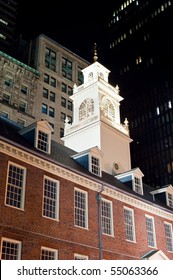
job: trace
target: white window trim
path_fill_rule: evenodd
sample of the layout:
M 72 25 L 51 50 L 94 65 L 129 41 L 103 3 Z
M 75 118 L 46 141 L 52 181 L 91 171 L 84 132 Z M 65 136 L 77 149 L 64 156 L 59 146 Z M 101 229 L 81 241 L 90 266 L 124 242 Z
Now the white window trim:
M 74 190 L 74 223 L 75 227 L 77 227 L 83 229 L 88 229 L 88 192 L 81 189 L 75 187 Z M 86 202 L 85 207 L 86 205 L 85 214 L 85 225 L 87 226 L 83 227 L 79 226 L 75 224 L 75 191 L 77 191 L 85 194 L 85 204 Z
M 88 260 L 89 259 L 87 255 L 85 255 L 74 253 L 74 261 L 76 257 L 80 259 L 81 257 L 81 260 Z
M 37 129 L 36 127 L 36 132 L 35 143 L 35 147 L 39 150 L 47 154 L 50 154 L 51 146 L 51 132 L 50 134 L 47 130 L 41 129 L 38 127 Z M 43 149 L 38 148 L 38 139 L 39 139 L 38 137 L 39 131 L 44 133 L 47 134 L 48 138 L 47 145 L 47 151 L 41 150 Z
M 17 260 L 21 260 L 21 254 L 22 242 L 18 240 L 8 238 L 2 237 L 1 240 L 1 248 L 0 259 L 2 259 L 2 249 L 3 241 L 9 242 L 12 243 L 18 244 L 18 251 Z
M 132 224 L 133 230 L 132 234 L 133 232 L 133 240 L 130 240 L 126 238 L 126 241 L 134 243 L 136 243 L 136 235 L 135 224 L 134 213 L 134 209 L 124 206 L 124 210 L 125 209 L 131 212 L 132 214 L 132 220 L 133 226 Z M 125 236 L 126 234 L 126 227 L 125 229 Z M 124 223 L 125 225 L 125 220 Z
M 111 223 L 110 228 L 111 234 L 108 234 L 103 232 L 103 227 L 102 230 L 102 234 L 106 235 L 107 236 L 114 236 L 114 225 L 113 220 L 114 222 L 113 217 L 113 204 L 111 200 L 106 199 L 102 197 L 101 200 L 102 201 L 104 201 L 110 203 L 111 218 Z M 102 216 L 101 214 L 101 218 L 102 220 Z
M 99 177 L 101 177 L 102 172 L 101 171 L 101 157 L 92 153 L 90 154 L 89 155 L 89 169 L 91 173 Z M 99 174 L 97 174 L 93 172 L 92 171 L 92 157 L 98 159 L 99 164 L 98 168 L 99 170 Z
M 172 224 L 165 221 L 164 224 L 165 225 L 166 224 L 170 226 L 171 233 L 172 245 L 173 248 L 173 235 Z M 168 250 L 167 249 L 168 252 L 173 253 L 173 249 L 172 251 Z M 167 240 L 166 242 L 166 248 L 167 246 Z M 165 235 L 166 240 L 167 238 L 165 233 Z
M 141 196 L 142 194 L 143 196 L 143 191 L 142 178 L 140 178 L 140 177 L 135 175 L 134 173 L 133 175 L 133 180 L 132 187 L 134 192 L 138 194 L 140 194 L 140 193 L 136 192 L 135 185 L 136 187 L 135 181 L 135 177 L 137 180 L 138 178 L 140 182 Z
M 41 258 L 42 256 L 42 250 L 53 252 L 55 253 L 55 260 L 58 260 L 58 250 L 56 249 L 51 248 L 43 246 L 41 246 L 40 259 L 43 259 Z
M 8 161 L 7 174 L 6 179 L 6 183 L 5 198 L 4 203 L 6 206 L 14 208 L 20 210 L 24 210 L 25 204 L 25 197 L 26 181 L 26 167 L 24 167 L 20 165 L 15 163 L 16 162 Z M 12 165 L 24 170 L 23 183 L 22 188 L 21 207 L 19 208 L 9 204 L 6 204 L 7 189 L 8 185 L 8 181 L 9 169 L 10 165 Z
M 44 176 L 43 181 L 43 192 L 42 207 L 42 216 L 45 218 L 53 220 L 59 221 L 59 199 L 60 185 L 60 181 L 57 180 L 53 178 L 46 176 Z M 56 217 L 54 218 L 46 216 L 43 214 L 44 210 L 44 189 L 45 179 L 50 180 L 48 181 L 52 181 L 56 183 L 57 190 L 56 197 L 56 215 L 55 215 Z
M 171 208 L 173 208 L 173 207 L 170 206 L 169 203 L 168 195 L 171 195 L 173 200 L 173 193 L 171 192 L 166 192 L 166 202 L 167 206 L 169 206 Z
M 153 248 L 157 248 L 156 235 L 155 228 L 154 217 L 149 215 L 145 214 L 145 217 L 151 219 L 152 219 L 153 227 L 153 232 L 154 242 L 154 246 L 150 246 L 148 243 L 148 234 L 147 237 L 147 241 L 148 247 Z M 147 227 L 146 229 L 146 234 L 147 232 Z

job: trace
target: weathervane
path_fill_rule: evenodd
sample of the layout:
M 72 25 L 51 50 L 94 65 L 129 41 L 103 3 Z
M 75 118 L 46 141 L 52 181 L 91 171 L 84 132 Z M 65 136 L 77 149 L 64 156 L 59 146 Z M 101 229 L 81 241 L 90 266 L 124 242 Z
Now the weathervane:
M 98 44 L 94 43 L 93 51 L 94 55 L 93 60 L 94 58 L 94 62 L 96 62 L 98 60 L 97 51 L 97 45 Z

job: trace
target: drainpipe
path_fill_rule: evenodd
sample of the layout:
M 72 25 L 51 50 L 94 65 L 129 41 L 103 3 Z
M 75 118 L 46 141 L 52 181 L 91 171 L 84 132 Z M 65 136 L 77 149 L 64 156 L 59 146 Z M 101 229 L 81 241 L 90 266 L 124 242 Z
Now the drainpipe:
M 102 227 L 101 212 L 101 194 L 103 190 L 103 185 L 102 185 L 100 190 L 98 191 L 97 195 L 96 199 L 97 197 L 98 211 L 98 230 L 99 246 L 99 258 L 101 261 L 103 257 L 102 248 Z

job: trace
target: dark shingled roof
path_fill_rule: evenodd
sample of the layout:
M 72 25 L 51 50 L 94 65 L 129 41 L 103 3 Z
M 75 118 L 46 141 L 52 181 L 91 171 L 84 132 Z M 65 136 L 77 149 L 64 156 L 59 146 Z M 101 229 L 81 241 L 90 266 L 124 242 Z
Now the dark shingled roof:
M 19 132 L 22 128 L 21 126 L 14 122 L 1 116 L 0 117 L 0 138 L 4 137 L 8 141 L 12 141 L 14 146 L 16 145 L 20 145 L 22 149 L 27 150 L 31 153 L 36 154 L 42 158 L 46 159 L 73 171 L 79 173 L 83 174 L 83 176 L 88 177 L 89 175 L 90 179 L 95 180 L 101 184 L 106 184 L 110 186 L 110 188 L 116 188 L 133 196 L 142 200 L 146 200 L 152 204 L 156 204 L 165 208 L 172 210 L 160 201 L 157 200 L 153 201 L 153 196 L 149 193 L 155 189 L 143 183 L 144 194 L 142 195 L 135 193 L 134 191 L 112 175 L 105 172 L 103 172 L 101 177 L 96 176 L 87 170 L 73 159 L 72 156 L 76 154 L 76 151 L 72 150 L 65 146 L 55 141 L 51 140 L 51 153 L 47 154 L 37 149 L 28 141 L 21 135 L 20 136 Z

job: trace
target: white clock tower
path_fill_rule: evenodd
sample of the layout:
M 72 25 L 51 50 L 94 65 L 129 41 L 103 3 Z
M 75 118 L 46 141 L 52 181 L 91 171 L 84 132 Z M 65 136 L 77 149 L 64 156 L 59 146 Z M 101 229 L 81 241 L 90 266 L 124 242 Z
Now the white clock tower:
M 74 150 L 78 153 L 97 147 L 100 151 L 101 157 L 101 170 L 111 174 L 118 174 L 127 171 L 131 169 L 130 144 L 132 140 L 129 136 L 128 123 L 126 119 L 122 125 L 120 122 L 120 103 L 123 99 L 120 95 L 118 86 L 114 87 L 109 84 L 108 78 L 110 71 L 107 69 L 97 61 L 97 55 L 95 50 L 94 63 L 82 70 L 84 77 L 84 83 L 78 87 L 74 84 L 73 94 L 71 98 L 73 101 L 73 123 L 69 124 L 66 118 L 64 137 L 61 139 L 64 141 L 64 145 Z

